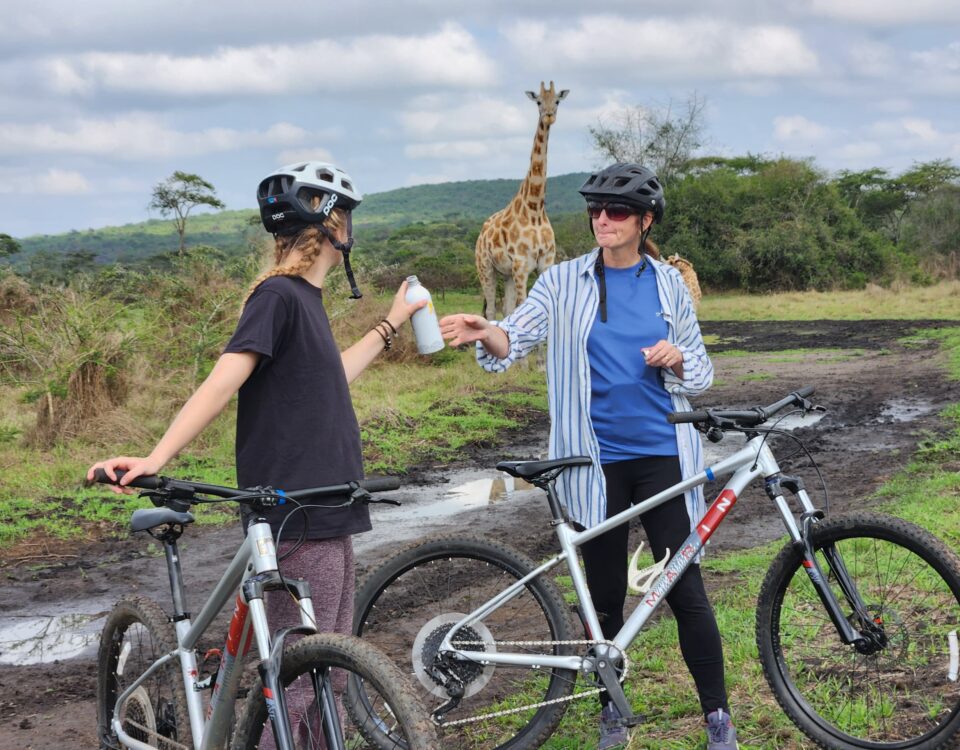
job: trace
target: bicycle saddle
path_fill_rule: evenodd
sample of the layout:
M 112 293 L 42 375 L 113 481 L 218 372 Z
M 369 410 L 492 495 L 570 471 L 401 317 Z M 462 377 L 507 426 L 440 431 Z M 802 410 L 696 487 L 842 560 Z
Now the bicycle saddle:
M 162 525 L 171 524 L 185 525 L 194 522 L 194 516 L 188 512 L 179 512 L 166 508 L 153 508 L 151 509 L 138 509 L 133 512 L 130 523 L 131 531 L 136 532 L 152 529 Z
M 540 461 L 502 462 L 496 463 L 496 468 L 513 476 L 529 480 L 540 476 L 552 470 L 570 467 L 586 466 L 591 464 L 592 460 L 586 456 L 573 456 L 554 460 Z

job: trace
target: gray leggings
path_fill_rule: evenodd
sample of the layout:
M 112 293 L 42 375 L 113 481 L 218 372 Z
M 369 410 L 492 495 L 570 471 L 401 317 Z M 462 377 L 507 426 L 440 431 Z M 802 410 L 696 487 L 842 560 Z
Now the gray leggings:
M 279 564 L 284 577 L 303 578 L 309 582 L 318 631 L 351 634 L 355 582 L 352 537 L 348 535 L 328 539 L 305 541 L 296 552 Z M 301 742 L 308 736 L 317 736 L 319 729 L 316 715 L 312 717 L 297 708 L 312 699 L 312 686 L 301 680 L 285 692 L 295 742 Z M 300 624 L 299 609 L 290 594 L 284 591 L 267 592 L 266 604 L 271 629 Z M 275 745 L 272 731 L 268 723 L 264 730 L 260 746 L 261 750 L 275 750 Z M 279 544 L 280 555 L 293 546 L 293 541 Z M 344 685 L 337 685 L 337 669 L 334 673 L 334 690 L 341 693 Z M 340 674 L 341 681 L 345 681 L 345 675 Z

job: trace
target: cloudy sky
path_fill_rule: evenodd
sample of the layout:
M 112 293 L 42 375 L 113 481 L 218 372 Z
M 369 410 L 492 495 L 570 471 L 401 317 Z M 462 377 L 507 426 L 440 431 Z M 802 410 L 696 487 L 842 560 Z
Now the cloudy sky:
M 19 237 L 144 220 L 152 186 L 178 168 L 211 180 L 229 208 L 251 208 L 258 179 L 279 165 L 309 157 L 333 160 L 351 173 L 364 193 L 439 181 L 524 175 L 538 112 L 523 93 L 545 79 L 570 90 L 550 135 L 548 172 L 557 175 L 596 166 L 587 128 L 625 105 L 678 103 L 696 93 L 707 100 L 705 122 L 711 153 L 811 156 L 827 170 L 880 166 L 896 171 L 935 157 L 960 160 L 960 4 L 955 0 L 754 0 L 647 2 L 643 0 L 607 0 L 594 6 L 581 0 L 419 0 L 414 2 L 290 0 L 281 3 L 166 0 L 45 0 L 8 9 L 0 26 L 0 224 L 0 231 Z

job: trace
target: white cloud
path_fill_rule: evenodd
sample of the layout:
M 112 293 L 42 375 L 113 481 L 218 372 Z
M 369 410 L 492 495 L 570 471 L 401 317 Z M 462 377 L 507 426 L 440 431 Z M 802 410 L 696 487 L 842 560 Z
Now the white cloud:
M 536 21 L 521 21 L 508 26 L 503 33 L 521 59 L 543 68 L 569 70 L 616 70 L 619 78 L 654 82 L 691 76 L 749 78 L 790 77 L 815 73 L 818 68 L 818 57 L 796 30 L 784 25 L 752 25 L 702 17 L 673 20 L 660 18 L 632 21 L 621 16 L 596 15 L 583 17 L 572 23 L 552 24 Z
M 774 118 L 774 137 L 780 142 L 791 142 L 812 143 L 822 141 L 832 136 L 832 130 L 801 115 L 779 116 Z
M 527 140 L 490 138 L 492 139 L 470 139 L 408 144 L 404 149 L 405 157 L 419 159 L 484 160 L 503 156 L 505 152 L 513 152 L 522 147 Z
M 878 26 L 919 24 L 932 22 L 937 23 L 960 20 L 960 5 L 954 0 L 912 0 L 908 2 L 894 2 L 894 0 L 808 0 L 810 12 L 814 15 L 844 21 Z
M 898 59 L 902 54 L 889 45 L 870 40 L 860 40 L 850 46 L 848 54 L 851 70 L 860 75 L 868 77 L 887 77 L 900 71 L 902 66 Z
M 279 153 L 277 159 L 278 164 L 283 165 L 288 165 L 306 161 L 322 161 L 336 163 L 330 151 L 322 148 L 314 147 L 305 147 L 307 148 L 283 150 Z
M 92 187 L 87 179 L 79 172 L 54 168 L 50 168 L 42 172 L 36 173 L 19 170 L 15 173 L 5 171 L 0 180 L 0 193 L 5 193 L 49 195 L 82 195 L 92 192 Z
M 529 131 L 531 138 L 535 130 L 538 116 L 537 106 L 520 93 L 517 98 L 519 103 L 521 96 L 528 106 L 523 107 L 486 96 L 471 97 L 458 104 L 451 103 L 447 97 L 433 95 L 421 97 L 414 101 L 406 111 L 400 113 L 399 118 L 405 132 L 415 138 L 432 140 L 438 138 L 465 137 L 488 137 L 492 135 L 512 135 Z
M 95 91 L 159 94 L 177 96 L 242 95 L 265 95 L 390 88 L 396 86 L 487 86 L 496 78 L 496 67 L 466 30 L 454 23 L 445 23 L 439 31 L 418 36 L 368 35 L 345 41 L 322 39 L 300 44 L 223 47 L 204 55 L 179 55 L 165 53 L 94 52 L 50 58 L 43 62 L 47 87 L 60 94 L 83 94 Z
M 15 155 L 27 153 L 50 153 L 96 155 L 122 160 L 147 160 L 230 151 L 250 147 L 277 146 L 301 146 L 318 135 L 287 123 L 274 124 L 264 131 L 241 131 L 218 126 L 192 132 L 176 130 L 166 126 L 155 117 L 144 113 L 134 113 L 111 120 L 83 119 L 67 127 L 38 123 L 0 123 L 0 153 Z

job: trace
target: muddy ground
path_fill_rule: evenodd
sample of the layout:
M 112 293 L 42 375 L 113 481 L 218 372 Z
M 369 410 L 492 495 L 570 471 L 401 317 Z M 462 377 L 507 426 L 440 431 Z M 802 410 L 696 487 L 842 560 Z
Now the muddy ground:
M 923 330 L 944 324 L 936 321 L 704 323 L 711 353 L 738 352 L 716 357 L 716 386 L 696 402 L 700 406 L 740 407 L 768 403 L 805 384 L 817 386 L 815 401 L 828 409 L 817 425 L 792 432 L 806 443 L 827 481 L 832 512 L 868 505 L 874 489 L 907 462 L 920 440 L 946 429 L 937 415 L 944 406 L 960 400 L 960 383 L 946 381 L 935 341 L 923 339 Z M 517 490 L 504 502 L 488 502 L 489 470 L 500 458 L 540 458 L 546 450 L 546 424 L 542 417 L 504 439 L 504 446 L 475 448 L 457 466 L 421 466 L 412 471 L 404 490 L 396 495 L 406 503 L 401 510 L 375 510 L 375 531 L 356 539 L 361 572 L 393 548 L 434 529 L 466 526 L 503 538 L 536 555 L 553 547 L 543 503 L 533 490 Z M 87 631 L 95 632 L 111 603 L 122 594 L 150 595 L 166 604 L 169 598 L 163 559 L 140 538 L 45 548 L 40 560 L 7 561 L 0 570 L 0 618 L 6 623 L 77 612 Z M 96 748 L 94 692 L 96 664 L 94 643 L 80 657 L 32 666 L 0 665 L 0 749 Z M 198 604 L 221 573 L 239 539 L 236 528 L 193 527 L 182 543 L 189 602 Z M 712 550 L 750 546 L 781 536 L 783 526 L 761 491 L 750 489 L 712 541 Z M 783 463 L 806 477 L 815 501 L 820 503 L 815 475 L 798 456 Z M 431 505 L 455 483 L 467 488 L 452 506 L 448 500 Z M 467 497 L 478 486 L 483 497 L 476 504 Z M 793 452 L 784 442 L 782 455 Z

